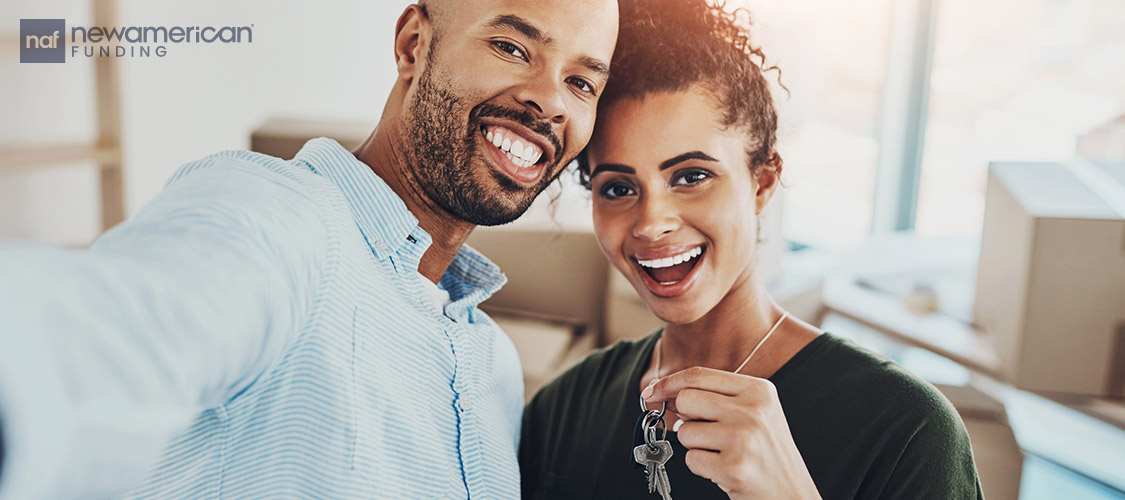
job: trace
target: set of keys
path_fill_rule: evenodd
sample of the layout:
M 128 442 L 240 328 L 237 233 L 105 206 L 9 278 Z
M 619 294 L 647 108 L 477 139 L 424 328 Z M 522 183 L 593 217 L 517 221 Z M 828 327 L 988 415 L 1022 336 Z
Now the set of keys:
M 666 440 L 667 434 L 667 429 L 664 417 L 667 404 L 663 404 L 661 411 L 649 410 L 642 396 L 640 403 L 643 413 L 637 424 L 634 435 L 635 446 L 633 450 L 633 459 L 635 463 L 644 468 L 648 484 L 649 493 L 659 493 L 663 500 L 671 500 L 671 488 L 666 469 L 664 464 L 673 456 L 673 449 L 670 442 Z M 660 434 L 659 440 L 657 436 L 658 430 Z

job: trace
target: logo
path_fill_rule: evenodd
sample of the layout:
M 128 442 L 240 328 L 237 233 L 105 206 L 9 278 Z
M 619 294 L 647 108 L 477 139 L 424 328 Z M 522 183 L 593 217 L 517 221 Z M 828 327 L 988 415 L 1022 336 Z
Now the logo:
M 20 19 L 20 63 L 65 63 L 66 36 L 65 19 Z
M 169 51 L 169 46 L 204 44 L 252 44 L 254 23 L 247 26 L 74 26 L 70 28 L 69 58 L 134 58 L 165 57 Z M 66 19 L 20 19 L 20 63 L 65 63 L 68 56 Z

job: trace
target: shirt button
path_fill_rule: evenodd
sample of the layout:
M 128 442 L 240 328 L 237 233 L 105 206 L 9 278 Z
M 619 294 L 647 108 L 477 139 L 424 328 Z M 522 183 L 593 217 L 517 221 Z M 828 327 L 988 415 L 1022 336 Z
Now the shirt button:
M 458 403 L 459 408 L 463 411 L 469 411 L 472 407 L 472 398 L 466 395 L 464 395 L 459 398 Z
M 386 252 L 388 251 L 388 248 L 386 244 L 381 241 L 377 240 L 375 243 L 375 246 L 379 251 Z

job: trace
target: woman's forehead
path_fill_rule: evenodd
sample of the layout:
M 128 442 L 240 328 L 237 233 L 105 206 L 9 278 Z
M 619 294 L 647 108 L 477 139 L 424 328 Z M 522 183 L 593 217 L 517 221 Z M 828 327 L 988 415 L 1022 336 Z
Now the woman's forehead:
M 622 162 L 627 159 L 636 162 L 662 161 L 687 151 L 699 150 L 721 155 L 731 151 L 738 152 L 743 149 L 741 135 L 722 126 L 722 114 L 717 110 L 712 98 L 704 92 L 695 90 L 651 94 L 640 98 L 623 99 L 601 109 L 594 137 L 591 142 L 591 159 L 597 162 Z

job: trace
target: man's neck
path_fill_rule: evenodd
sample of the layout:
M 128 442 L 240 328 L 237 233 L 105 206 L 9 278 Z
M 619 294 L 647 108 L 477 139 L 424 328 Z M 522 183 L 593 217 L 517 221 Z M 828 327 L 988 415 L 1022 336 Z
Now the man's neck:
M 419 262 L 419 272 L 432 282 L 437 283 L 453 261 L 475 226 L 450 214 L 431 200 L 423 188 L 414 168 L 410 165 L 400 148 L 402 141 L 397 139 L 396 123 L 384 120 L 361 146 L 353 152 L 356 158 L 370 167 L 403 201 L 411 212 L 419 221 L 419 225 L 432 239 L 432 243 Z

